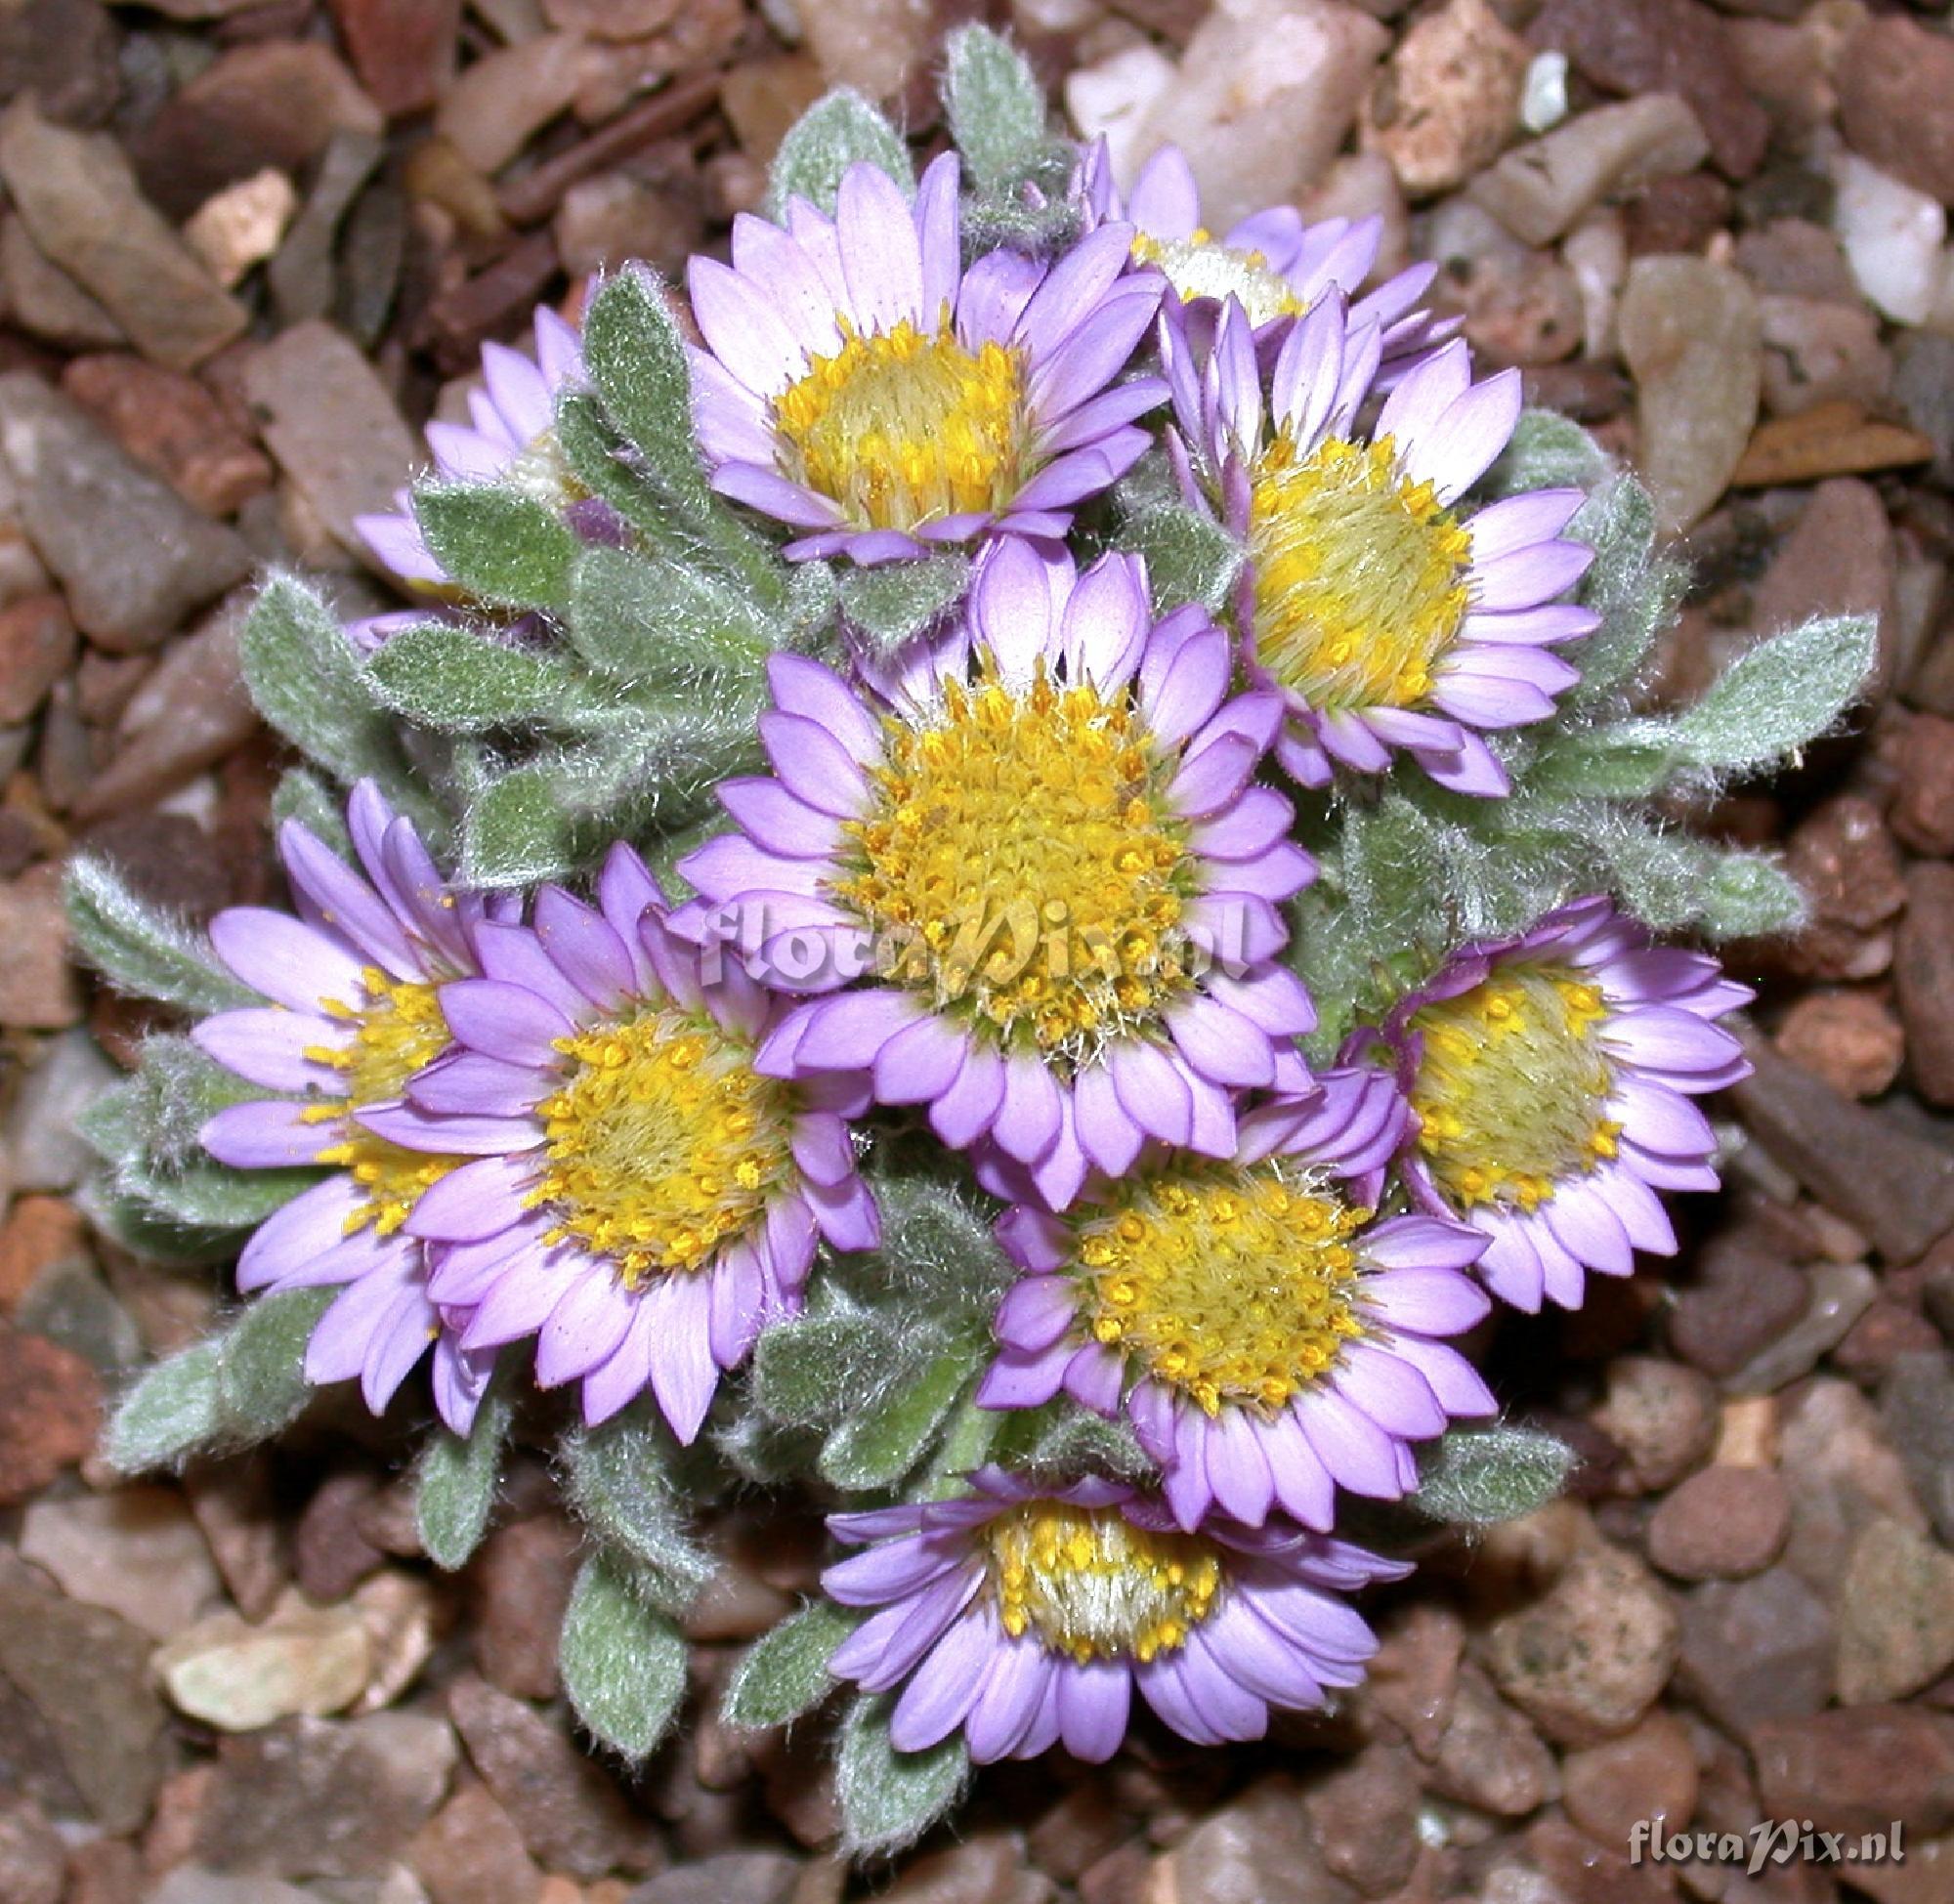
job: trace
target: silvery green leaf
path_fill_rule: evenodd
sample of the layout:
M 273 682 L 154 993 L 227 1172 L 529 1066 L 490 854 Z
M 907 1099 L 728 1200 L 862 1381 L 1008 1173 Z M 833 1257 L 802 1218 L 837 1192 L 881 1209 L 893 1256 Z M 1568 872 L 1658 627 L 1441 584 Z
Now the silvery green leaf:
M 1043 91 L 1024 58 L 997 33 L 981 25 L 967 25 L 954 30 L 946 42 L 942 94 L 950 130 L 974 185 L 981 191 L 991 191 L 1020 180 L 1041 157 L 1045 142 L 1046 108 Z
M 126 1476 L 174 1465 L 222 1436 L 222 1416 L 219 1399 L 221 1344 L 216 1338 L 198 1342 L 149 1369 L 122 1398 L 109 1421 L 103 1452 L 109 1465 Z
M 189 1226 L 168 1216 L 135 1193 L 125 1192 L 112 1182 L 98 1181 L 85 1186 L 78 1200 L 91 1221 L 102 1232 L 133 1254 L 157 1262 L 185 1265 L 213 1264 L 236 1257 L 238 1239 L 235 1228 L 209 1229 Z
M 116 1173 L 116 1188 L 162 1217 L 193 1230 L 241 1230 L 254 1227 L 319 1180 L 319 1172 L 301 1168 L 285 1170 L 236 1170 L 211 1161 L 171 1169 L 152 1168 L 146 1163 L 132 1163 Z
M 415 723 L 446 732 L 476 733 L 539 721 L 562 721 L 588 709 L 582 682 L 561 660 L 451 622 L 432 621 L 398 630 L 372 655 L 366 670 L 377 698 L 397 713 Z
M 565 1446 L 572 1504 L 594 1536 L 633 1565 L 638 1575 L 637 1590 L 673 1615 L 684 1613 L 714 1572 L 713 1557 L 694 1541 L 687 1527 L 685 1504 L 669 1474 L 678 1449 L 661 1421 L 641 1408 L 572 1436 Z
M 582 553 L 574 572 L 567 629 L 571 642 L 589 664 L 627 683 L 656 686 L 697 683 L 701 676 L 732 669 L 752 673 L 773 643 L 765 615 L 744 591 L 719 575 L 671 560 L 658 560 L 624 550 L 596 547 Z
M 634 1763 L 651 1755 L 669 1729 L 686 1690 L 687 1644 L 678 1629 L 635 1592 L 627 1564 L 602 1552 L 587 1559 L 578 1574 L 564 1620 L 559 1654 L 564 1688 L 580 1721 L 599 1741 Z
M 1607 478 L 1614 465 L 1594 438 L 1571 419 L 1550 410 L 1532 408 L 1522 411 L 1508 446 L 1488 477 L 1487 487 L 1492 493 L 1503 496 L 1546 488 L 1570 487 L 1593 489 Z
M 80 956 L 127 994 L 178 1005 L 200 1014 L 258 1003 L 258 995 L 222 967 L 205 934 L 135 894 L 115 866 L 85 852 L 69 861 L 64 877 L 64 896 L 71 934 Z
M 466 1564 L 488 1530 L 500 1478 L 502 1451 L 513 1413 L 506 1397 L 493 1388 L 482 1400 L 469 1433 L 464 1438 L 443 1424 L 431 1434 L 418 1466 L 416 1488 L 416 1521 L 422 1547 L 439 1568 L 452 1572 Z
M 894 1384 L 884 1395 L 853 1412 L 829 1436 L 819 1459 L 822 1477 L 846 1490 L 877 1489 L 893 1485 L 928 1457 L 936 1432 L 978 1369 L 983 1352 L 961 1341 L 948 1346 L 924 1367 Z
M 1123 525 L 1118 539 L 1119 546 L 1140 553 L 1146 560 L 1154 609 L 1160 614 L 1193 601 L 1214 614 L 1222 608 L 1247 557 L 1243 546 L 1211 517 L 1176 502 L 1161 502 L 1137 512 Z
M 1084 1475 L 1096 1475 L 1129 1483 L 1145 1483 L 1158 1472 L 1124 1420 L 1109 1420 L 1064 1397 L 1041 1408 L 1014 1413 L 1009 1419 L 1007 1451 L 998 1456 L 1009 1468 L 1060 1485 Z
M 826 1599 L 815 1599 L 769 1630 L 743 1656 L 726 1686 L 721 1712 L 726 1724 L 755 1730 L 788 1724 L 822 1704 L 836 1683 L 827 1666 L 837 1645 L 858 1626 L 860 1616 Z
M 1677 717 L 1674 727 L 1678 752 L 1691 765 L 1721 771 L 1758 771 L 1777 763 L 1830 729 L 1861 695 L 1877 659 L 1878 622 L 1871 614 L 1818 617 L 1761 641 L 1742 653 L 1693 705 Z
M 755 1404 L 772 1421 L 788 1426 L 828 1426 L 859 1409 L 866 1398 L 879 1394 L 912 1360 L 913 1328 L 900 1318 L 853 1307 L 781 1322 L 763 1332 L 755 1346 L 751 1386 Z
M 354 854 L 342 804 L 314 773 L 302 766 L 287 770 L 275 790 L 271 808 L 275 830 L 295 820 L 323 843 L 350 862 Z
M 854 1280 L 872 1287 L 871 1279 L 926 1300 L 933 1317 L 948 1324 L 975 1321 L 987 1330 L 996 1303 L 1016 1273 L 984 1213 L 956 1189 L 924 1176 L 889 1176 L 876 1179 L 874 1189 L 882 1216 L 882 1245 L 871 1260 L 849 1266 Z
M 784 218 L 790 199 L 799 197 L 831 216 L 842 178 L 853 164 L 866 161 L 878 167 L 909 194 L 913 192 L 913 173 L 906 143 L 876 107 L 852 89 L 842 88 L 829 92 L 806 111 L 781 142 L 771 171 L 765 216 L 778 221 Z
M 609 420 L 635 450 L 639 468 L 680 517 L 696 520 L 711 509 L 712 501 L 695 438 L 691 405 L 691 379 L 683 339 L 659 282 L 642 266 L 630 266 L 607 279 L 591 301 L 584 321 L 582 357 Z
M 571 571 L 581 543 L 556 511 L 507 486 L 423 481 L 413 491 L 413 510 L 426 544 L 454 582 L 480 601 L 515 608 L 561 610 L 568 602 Z
M 1550 740 L 1523 778 L 1528 795 L 1584 799 L 1634 799 L 1655 794 L 1668 783 L 1676 768 L 1677 744 L 1673 722 L 1635 719 L 1593 728 L 1577 728 Z
M 1603 844 L 1613 883 L 1626 910 L 1659 932 L 1697 926 L 1713 941 L 1770 936 L 1796 929 L 1805 917 L 1805 896 L 1777 862 L 1762 854 L 1724 848 L 1683 832 L 1629 823 L 1612 831 Z
M 1551 1434 L 1518 1424 L 1454 1427 L 1442 1437 L 1419 1446 L 1420 1488 L 1409 1503 L 1429 1519 L 1467 1526 L 1486 1526 L 1517 1518 L 1558 1496 L 1575 1462 L 1574 1451 Z
M 240 663 L 253 701 L 270 726 L 339 780 L 350 783 L 371 774 L 397 807 L 413 818 L 433 844 L 442 837 L 442 822 L 402 754 L 395 718 L 377 702 L 352 642 L 315 590 L 293 576 L 276 575 L 260 590 L 238 635 Z
M 465 884 L 489 889 L 520 887 L 567 873 L 574 867 L 574 815 L 565 811 L 551 764 L 545 760 L 515 769 L 490 783 L 468 806 L 461 827 L 460 873 Z
M 969 577 L 969 559 L 959 553 L 945 553 L 910 562 L 890 563 L 850 571 L 840 585 L 840 603 L 844 615 L 877 656 L 887 656 L 928 628 L 960 601 Z
M 341 1290 L 331 1288 L 294 1290 L 262 1295 L 250 1302 L 222 1340 L 219 1378 L 220 1408 L 226 1429 L 253 1440 L 264 1439 L 289 1423 L 302 1411 L 313 1390 L 304 1374 L 305 1351 L 315 1326 Z
M 1581 586 L 1580 600 L 1601 617 L 1598 628 L 1560 650 L 1582 675 L 1560 699 L 1562 708 L 1570 712 L 1611 701 L 1635 677 L 1657 635 L 1671 623 L 1682 600 L 1687 576 L 1679 565 L 1654 557 L 1656 515 L 1648 493 L 1635 478 L 1624 474 L 1595 490 L 1565 532 L 1594 549 L 1595 557 Z
M 887 1856 L 913 1842 L 956 1803 L 969 1774 L 969 1762 L 960 1728 L 933 1749 L 913 1754 L 898 1753 L 888 1737 L 891 1695 L 873 1695 L 855 1699 L 841 1725 L 837 1760 L 837 1795 L 840 1806 L 842 1850 L 853 1857 Z

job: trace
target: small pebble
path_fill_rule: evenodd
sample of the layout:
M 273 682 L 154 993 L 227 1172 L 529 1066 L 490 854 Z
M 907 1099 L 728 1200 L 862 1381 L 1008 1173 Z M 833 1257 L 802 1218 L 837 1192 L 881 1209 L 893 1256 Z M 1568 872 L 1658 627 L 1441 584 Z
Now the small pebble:
M 1857 1098 L 1877 1097 L 1892 1083 L 1905 1057 L 1905 1035 L 1895 1014 L 1870 991 L 1816 991 L 1800 997 L 1787 1011 L 1773 1038 L 1779 1050 L 1794 1063 L 1819 1077 L 1847 1096 Z
M 1647 1527 L 1648 1553 L 1655 1566 L 1673 1577 L 1690 1581 L 1742 1578 L 1760 1572 L 1779 1557 L 1790 1530 L 1790 1500 L 1782 1479 L 1770 1468 L 1730 1466 L 1719 1463 L 1693 1473 L 1660 1502 Z

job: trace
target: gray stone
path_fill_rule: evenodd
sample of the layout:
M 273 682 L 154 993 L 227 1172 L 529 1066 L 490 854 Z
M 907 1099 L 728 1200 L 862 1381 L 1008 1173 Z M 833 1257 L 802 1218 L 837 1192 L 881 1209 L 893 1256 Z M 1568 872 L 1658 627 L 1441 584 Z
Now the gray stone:
M 1821 1357 L 1840 1342 L 1879 1293 L 1878 1280 L 1864 1264 L 1819 1264 L 1808 1274 L 1808 1304 L 1800 1320 L 1724 1380 L 1727 1391 L 1739 1395 L 1773 1394 L 1812 1370 Z
M 252 565 L 248 548 L 231 529 L 204 517 L 164 482 L 133 461 L 82 409 L 28 371 L 0 376 L 0 450 L 19 487 L 23 525 L 41 559 L 63 581 L 75 621 L 101 648 L 119 655 L 152 648 L 174 631 L 189 614 L 246 576 Z
M 134 1831 L 146 1818 L 164 1769 L 165 1709 L 149 1684 L 147 1669 L 150 1643 L 147 1636 L 111 1613 L 72 1601 L 44 1587 L 32 1570 L 0 1547 L 0 1669 L 31 1703 L 52 1734 L 67 1775 L 102 1828 L 113 1834 Z
M 1925 1505 L 1940 1542 L 1954 1546 L 1954 1363 L 1945 1352 L 1903 1355 L 1894 1364 L 1882 1395 L 1882 1422 L 1917 1495 Z
M 108 1610 L 162 1639 L 191 1624 L 220 1589 L 219 1578 L 205 1542 L 178 1489 L 146 1485 L 65 1502 L 37 1502 L 25 1509 L 20 1541 L 21 1553 L 52 1575 L 71 1598 Z
M 38 1064 L 25 1074 L 0 1130 L 0 1149 L 12 1158 L 14 1191 L 65 1193 L 76 1188 L 93 1165 L 94 1154 L 75 1128 L 75 1120 L 121 1076 L 85 1030 L 76 1029 L 49 1041 Z
M 98 301 L 144 355 L 172 368 L 191 368 L 240 334 L 247 323 L 246 310 L 219 286 L 202 263 L 143 194 L 117 142 L 106 135 L 76 133 L 42 120 L 30 100 L 21 100 L 0 120 L 0 174 L 37 248 Z
M 687 1862 L 629 1891 L 623 1904 L 786 1904 L 801 1867 L 796 1860 L 775 1851 L 734 1851 Z M 893 1904 L 913 1878 L 926 1875 L 913 1868 L 896 1891 L 888 1893 Z M 918 1904 L 936 1893 L 918 1889 Z
M 1933 1683 L 1954 1661 L 1954 1556 L 1913 1526 L 1884 1518 L 1865 1529 L 1854 1545 L 1839 1605 L 1838 1698 L 1846 1706 L 1904 1697 Z
M 1790 1569 L 1779 1565 L 1745 1581 L 1709 1583 L 1682 1596 L 1679 1683 L 1710 1716 L 1739 1737 L 1759 1721 L 1816 1712 L 1826 1704 L 1833 1687 L 1836 1638 L 1827 1605 Z
M 13 319 L 22 329 L 44 341 L 68 350 L 114 348 L 127 342 L 121 327 L 100 303 L 41 252 L 17 213 L 0 218 L 0 293 Z
M 1159 1894 L 1182 1904 L 1344 1904 L 1358 1894 L 1325 1867 L 1297 1783 L 1280 1774 L 1267 1777 L 1195 1827 L 1155 1869 Z
M 175 1866 L 149 1895 L 148 1904 L 317 1904 L 311 1893 L 297 1887 L 261 1877 L 232 1877 L 193 1863 Z

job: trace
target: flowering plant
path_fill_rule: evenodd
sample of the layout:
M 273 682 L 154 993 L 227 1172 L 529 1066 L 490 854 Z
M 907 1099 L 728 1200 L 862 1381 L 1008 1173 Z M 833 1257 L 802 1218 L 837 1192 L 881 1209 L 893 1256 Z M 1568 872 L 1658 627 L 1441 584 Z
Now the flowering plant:
M 1123 193 L 1105 156 L 1052 137 L 1028 68 L 976 27 L 949 44 L 947 150 L 916 177 L 893 129 L 853 95 L 818 104 L 781 148 L 770 206 L 688 275 L 692 334 L 650 273 L 625 269 L 594 290 L 577 328 L 542 313 L 534 357 L 490 346 L 472 426 L 430 431 L 437 468 L 365 532 L 421 607 L 346 628 L 299 577 L 269 581 L 240 639 L 257 705 L 301 756 L 274 802 L 292 910 L 234 909 L 196 935 L 83 859 L 69 885 L 76 939 L 109 980 L 187 1015 L 91 1115 L 97 1219 L 134 1249 L 238 1265 L 230 1326 L 148 1374 L 120 1405 L 108 1455 L 131 1470 L 272 1435 L 328 1382 L 426 1425 L 416 1485 L 426 1551 L 458 1567 L 488 1526 L 509 1440 L 551 1437 L 590 1545 L 562 1634 L 565 1685 L 590 1733 L 630 1759 L 658 1744 L 686 1690 L 684 1616 L 711 1571 L 715 1504 L 741 1486 L 814 1490 L 840 1544 L 818 1596 L 754 1646 L 725 1692 L 733 1723 L 779 1725 L 834 1701 L 843 1833 L 860 1853 L 909 1841 L 953 1802 L 973 1760 L 1118 1749 L 1133 1699 L 1194 1742 L 1241 1740 L 1358 1680 L 1374 1642 L 1351 1595 L 1409 1570 L 1390 1545 L 1524 1511 L 1561 1485 L 1568 1451 L 1501 1413 L 1468 1349 L 1498 1302 L 1533 1311 L 1677 1246 L 1660 1193 L 1712 1187 L 1715 1138 L 1693 1099 L 1741 1076 L 1740 985 L 1657 933 L 1746 940 L 1795 926 L 1799 895 L 1776 864 L 1682 831 L 1672 803 L 1780 761 L 1840 719 L 1873 662 L 1867 619 L 1817 621 L 1750 648 L 1691 708 L 1643 712 L 1637 677 L 1681 593 L 1641 488 L 1568 422 L 1522 410 L 1516 373 L 1480 377 L 1411 272 L 1364 294 L 1378 233 L 1278 208 L 1211 239 L 1187 160 L 1164 150 Z

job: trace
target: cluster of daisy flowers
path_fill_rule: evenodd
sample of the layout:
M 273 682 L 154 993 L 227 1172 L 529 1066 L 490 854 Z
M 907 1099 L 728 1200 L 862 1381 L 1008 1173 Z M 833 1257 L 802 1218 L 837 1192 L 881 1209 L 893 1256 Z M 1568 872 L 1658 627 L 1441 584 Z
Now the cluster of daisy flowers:
M 1713 1187 L 1714 1136 L 1696 1100 L 1746 1070 L 1724 1019 L 1748 995 L 1702 953 L 1661 946 L 1606 894 L 1573 892 L 1519 934 L 1407 952 L 1339 1046 L 1323 1050 L 1298 906 L 1342 817 L 1391 783 L 1493 802 L 1511 790 L 1506 736 L 1552 719 L 1597 617 L 1573 598 L 1593 551 L 1570 533 L 1579 488 L 1480 496 L 1520 417 L 1517 374 L 1475 375 L 1467 347 L 1423 306 L 1426 268 L 1370 287 L 1376 222 L 1309 224 L 1284 206 L 1211 236 L 1186 159 L 1163 149 L 1122 195 L 1102 149 L 1077 154 L 1056 243 L 972 251 L 957 154 L 936 157 L 912 190 L 869 159 L 842 167 L 831 200 L 735 220 L 729 258 L 693 261 L 685 364 L 700 476 L 779 564 L 828 566 L 844 605 L 822 634 L 767 657 L 751 765 L 716 785 L 717 822 L 676 850 L 651 826 L 608 845 L 581 879 L 473 889 L 371 780 L 353 787 L 340 849 L 296 817 L 278 834 L 294 909 L 225 911 L 210 932 L 221 966 L 260 1000 L 203 1017 L 193 1042 L 241 1086 L 200 1132 L 222 1165 L 314 1173 L 247 1241 L 240 1292 L 327 1291 L 303 1355 L 310 1382 L 355 1381 L 378 1413 L 427 1359 L 440 1420 L 465 1440 L 491 1389 L 566 1390 L 587 1431 L 635 1411 L 704 1449 L 742 1413 L 755 1342 L 822 1307 L 825 1284 L 884 1248 L 892 1178 L 920 1170 L 987 1212 L 1000 1272 L 964 1399 L 968 1459 L 922 1466 L 831 1515 L 827 1677 L 883 1697 L 894 1752 L 1109 1757 L 1139 1700 L 1190 1741 L 1241 1741 L 1356 1682 L 1376 1642 L 1347 1596 L 1409 1569 L 1338 1535 L 1344 1503 L 1416 1494 L 1422 1446 L 1499 1410 L 1464 1345 L 1499 1301 L 1531 1312 L 1677 1247 L 1661 1193 Z M 430 433 L 443 478 L 520 493 L 590 547 L 629 548 L 643 526 L 576 475 L 557 435 L 560 405 L 589 390 L 584 339 L 544 313 L 531 358 L 491 346 L 470 426 Z M 549 654 L 551 611 L 480 621 L 407 502 L 364 531 L 424 608 L 354 631 L 367 654 L 430 611 L 515 652 Z M 1168 602 L 1108 502 L 1144 475 L 1239 555 L 1213 601 Z M 943 571 L 955 584 L 901 639 L 878 639 L 846 609 L 857 580 Z M 1103 1421 L 1124 1472 L 1019 1460 L 1012 1422 Z M 894 1332 L 930 1327 L 930 1293 L 891 1281 Z

